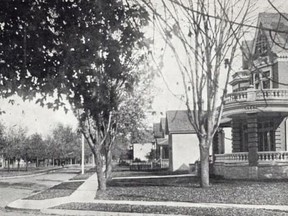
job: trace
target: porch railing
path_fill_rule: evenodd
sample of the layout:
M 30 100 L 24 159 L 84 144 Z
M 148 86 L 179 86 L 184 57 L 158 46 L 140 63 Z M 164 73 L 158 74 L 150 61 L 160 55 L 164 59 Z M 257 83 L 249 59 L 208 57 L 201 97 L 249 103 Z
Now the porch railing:
M 259 162 L 270 161 L 288 161 L 288 152 L 280 151 L 271 151 L 267 152 L 258 152 L 258 160 Z
M 150 162 L 134 162 L 131 164 L 130 165 L 130 170 L 153 170 L 169 168 L 169 159 L 159 159 L 161 160 Z
M 228 162 L 226 163 L 233 162 L 247 162 L 248 160 L 248 152 L 241 152 L 237 153 L 223 154 L 215 154 L 215 162 Z
M 160 159 L 160 164 L 161 168 L 169 168 L 169 159 Z
M 248 89 L 250 90 L 235 92 L 231 93 L 226 95 L 225 100 L 225 102 L 226 104 L 236 102 L 246 101 L 250 101 L 272 99 L 288 99 L 288 89 L 264 89 L 260 90 L 254 89 Z
M 276 161 L 281 162 L 288 162 L 288 152 L 284 151 L 266 151 L 264 152 L 258 152 L 258 162 L 261 163 Z M 215 162 L 229 163 L 235 163 L 248 162 L 248 152 L 237 152 L 239 153 L 220 154 L 215 154 Z
M 240 91 L 242 92 L 238 92 L 227 94 L 225 98 L 225 103 L 232 103 L 238 101 L 236 102 L 247 101 L 247 91 Z

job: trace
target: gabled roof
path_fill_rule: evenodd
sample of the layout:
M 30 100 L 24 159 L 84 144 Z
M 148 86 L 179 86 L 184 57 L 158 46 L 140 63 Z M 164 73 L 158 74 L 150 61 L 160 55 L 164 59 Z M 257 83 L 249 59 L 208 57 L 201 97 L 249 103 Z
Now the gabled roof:
M 282 16 L 278 13 L 259 13 L 257 26 L 260 27 L 262 26 L 264 30 L 263 31 L 265 34 L 268 40 L 272 52 L 279 56 L 287 55 L 288 53 L 284 48 L 288 48 L 287 39 L 287 33 L 280 33 L 276 31 L 280 31 L 288 31 L 288 20 L 287 20 Z M 254 41 L 253 49 L 253 53 L 255 53 L 255 47 L 257 36 L 261 30 L 261 29 L 258 28 L 255 34 Z M 271 29 L 276 30 L 274 31 L 269 31 L 264 29 Z M 288 18 L 288 14 L 284 13 L 283 15 Z
M 166 129 L 166 118 L 161 118 L 160 121 L 160 130 L 165 133 Z
M 162 130 L 161 132 L 160 123 L 154 123 L 153 126 L 153 130 L 154 138 L 163 138 L 164 136 L 164 134 Z
M 247 40 L 242 42 L 242 64 L 243 69 L 248 69 L 249 67 L 249 59 L 251 59 L 252 54 L 253 50 L 254 40 Z
M 173 111 L 168 111 L 166 112 L 167 124 L 167 129 L 168 129 L 167 133 L 187 133 L 187 134 L 191 133 L 195 133 L 195 131 L 193 127 L 188 118 L 188 115 L 187 110 L 177 110 Z

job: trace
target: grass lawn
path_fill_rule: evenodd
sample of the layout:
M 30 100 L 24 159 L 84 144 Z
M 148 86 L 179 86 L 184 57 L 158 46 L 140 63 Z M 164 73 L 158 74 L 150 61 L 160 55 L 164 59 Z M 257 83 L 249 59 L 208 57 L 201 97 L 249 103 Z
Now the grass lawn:
M 226 215 L 233 216 L 245 216 L 249 215 L 258 216 L 281 216 L 288 215 L 288 213 L 268 210 L 252 209 L 247 209 L 225 208 L 202 208 L 180 207 L 158 206 L 143 206 L 139 205 L 119 204 L 106 204 L 84 203 L 67 203 L 53 208 L 62 209 L 77 210 L 100 211 L 118 212 L 141 213 L 168 214 L 173 214 L 177 215 L 179 214 L 183 215 L 212 216 L 222 216 Z
M 80 185 L 84 183 L 84 181 L 79 181 L 75 182 L 64 182 L 60 184 L 48 189 L 34 195 L 32 195 L 24 199 L 33 200 L 41 200 L 55 198 L 59 197 L 63 197 L 71 195 Z
M 96 172 L 87 172 L 83 174 L 81 174 L 81 173 L 70 179 L 71 180 L 86 180 Z
M 262 181 L 258 182 L 254 181 L 248 181 L 216 180 L 211 180 L 211 188 L 203 189 L 199 187 L 198 179 L 195 177 L 183 177 L 181 178 L 139 179 L 112 180 L 108 185 L 107 191 L 103 192 L 97 192 L 96 199 L 119 200 L 132 200 L 155 201 L 174 201 L 187 202 L 220 203 L 250 204 L 271 205 L 288 205 L 288 181 Z

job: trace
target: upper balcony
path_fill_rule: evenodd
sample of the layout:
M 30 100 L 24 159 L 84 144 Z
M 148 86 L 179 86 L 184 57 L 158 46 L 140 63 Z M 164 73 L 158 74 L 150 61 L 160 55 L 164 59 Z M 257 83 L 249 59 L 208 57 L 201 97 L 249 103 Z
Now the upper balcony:
M 245 113 L 258 112 L 278 112 L 288 114 L 288 89 L 258 89 L 250 88 L 245 91 L 234 92 L 226 95 L 224 103 L 223 117 L 229 117 L 235 115 L 240 115 Z

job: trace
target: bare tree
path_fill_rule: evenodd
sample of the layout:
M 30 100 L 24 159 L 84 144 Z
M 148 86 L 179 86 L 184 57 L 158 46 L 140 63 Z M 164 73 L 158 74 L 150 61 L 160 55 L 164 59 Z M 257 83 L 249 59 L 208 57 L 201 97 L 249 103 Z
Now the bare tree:
M 197 0 L 181 1 L 172 0 L 166 1 L 162 0 L 158 2 L 142 0 L 141 3 L 145 4 L 153 14 L 153 24 L 165 42 L 165 46 L 170 48 L 174 56 L 181 74 L 187 109 L 188 117 L 197 134 L 199 142 L 201 166 L 201 187 L 209 187 L 209 150 L 216 132 L 220 123 L 224 100 L 229 78 L 232 68 L 231 66 L 240 40 L 244 33 L 242 28 L 253 6 L 249 0 L 240 1 L 222 0 Z M 182 57 L 185 52 L 185 58 Z

